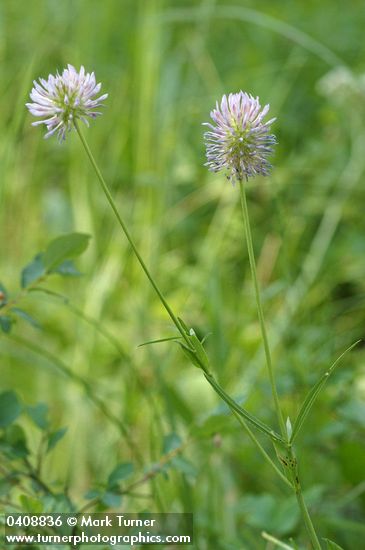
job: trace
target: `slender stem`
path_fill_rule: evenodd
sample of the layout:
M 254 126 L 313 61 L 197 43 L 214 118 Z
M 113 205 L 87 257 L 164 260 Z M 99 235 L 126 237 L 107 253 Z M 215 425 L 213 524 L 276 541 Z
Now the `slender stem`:
M 239 184 L 240 188 L 241 205 L 244 225 L 245 229 L 247 244 L 249 260 L 252 278 L 253 278 L 255 293 L 258 314 L 265 352 L 267 366 L 275 408 L 282 435 L 286 438 L 286 430 L 277 392 L 268 339 L 264 317 L 258 281 L 256 267 L 251 231 L 244 183 L 242 180 Z
M 165 308 L 171 319 L 190 348 L 191 342 L 187 335 L 185 330 L 181 323 L 175 315 L 166 300 L 149 271 L 136 246 L 116 206 L 115 202 L 90 149 L 79 127 L 77 120 L 75 120 L 74 124 L 83 146 L 92 165 L 106 197 L 117 219 L 135 254 L 142 268 Z M 241 416 L 244 414 L 246 419 L 251 422 L 268 435 L 278 441 L 282 441 L 281 437 L 265 426 L 259 421 L 244 411 L 227 395 L 213 378 L 205 373 L 206 378 L 223 400 L 228 404 L 230 408 Z M 265 341 L 267 345 L 267 339 Z
M 313 547 L 316 550 L 322 550 L 320 543 L 315 530 L 305 503 L 301 489 L 300 491 L 296 491 L 296 495 L 297 499 L 307 531 Z
M 190 344 L 185 332 L 179 321 L 171 309 L 164 296 L 151 275 L 134 242 L 117 208 L 111 193 L 105 181 L 90 149 L 81 131 L 76 118 L 74 121 L 74 125 L 77 132 L 88 157 L 94 169 L 106 197 L 128 241 L 142 268 L 174 324 L 189 346 Z
M 271 440 L 281 444 L 285 446 L 286 443 L 283 438 L 268 426 L 260 420 L 252 415 L 247 411 L 240 406 L 237 402 L 228 395 L 211 374 L 205 372 L 204 375 L 206 379 L 223 401 L 225 401 L 231 410 L 234 411 L 257 428 L 259 430 L 269 436 Z
M 233 410 L 233 413 L 239 422 L 245 430 L 251 440 L 258 449 L 264 458 L 271 466 L 286 485 L 287 485 L 293 490 L 293 486 L 290 482 L 285 476 L 279 469 L 259 442 L 254 434 L 244 419 L 242 418 Z
M 297 460 L 296 459 L 291 444 L 288 447 L 289 469 L 290 468 L 295 492 L 298 504 L 310 539 L 312 544 L 312 547 L 316 550 L 322 550 L 320 543 L 311 519 L 308 509 L 304 500 L 300 481 L 299 476 Z
M 277 392 L 269 345 L 261 300 L 256 268 L 250 224 L 247 203 L 244 183 L 241 180 L 240 188 L 241 205 L 244 225 L 246 234 L 248 253 L 252 277 L 254 284 L 258 314 L 263 341 L 267 365 L 274 403 L 282 435 L 286 439 L 286 430 Z M 288 445 L 289 466 L 291 471 L 293 486 L 301 513 L 312 545 L 315 550 L 322 550 L 302 494 L 301 486 L 299 478 L 297 463 L 292 447 Z

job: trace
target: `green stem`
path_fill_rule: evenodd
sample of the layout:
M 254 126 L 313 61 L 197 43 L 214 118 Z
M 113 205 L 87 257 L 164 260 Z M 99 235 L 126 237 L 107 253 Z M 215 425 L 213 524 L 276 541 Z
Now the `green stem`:
M 81 131 L 76 118 L 74 121 L 74 125 L 77 132 L 88 157 L 94 169 L 103 191 L 120 225 L 142 268 L 171 319 L 182 336 L 190 347 L 190 344 L 185 332 L 179 321 L 171 309 L 164 296 L 154 280 L 139 252 L 130 234 L 127 227 L 118 211 L 114 200 L 89 147 Z
M 244 225 L 245 229 L 247 244 L 249 260 L 252 278 L 253 278 L 255 293 L 258 314 L 265 353 L 267 366 L 270 382 L 275 408 L 281 432 L 284 438 L 286 438 L 286 430 L 277 392 L 270 350 L 266 328 L 263 311 L 259 287 L 254 252 L 246 196 L 244 183 L 242 180 L 239 184 L 240 188 L 241 205 Z
M 282 481 L 292 489 L 293 489 L 293 485 L 290 482 L 285 476 L 279 469 L 259 442 L 254 434 L 246 422 L 238 413 L 233 410 L 233 413 L 238 421 L 246 431 L 249 437 L 258 449 L 261 454 L 264 458 L 270 465 L 274 469 L 277 474 L 282 480 Z
M 110 191 L 98 167 L 91 151 L 79 127 L 77 120 L 74 120 L 75 128 L 79 136 L 88 157 L 94 169 L 106 197 L 117 219 L 135 254 L 142 268 L 170 317 L 185 341 L 192 352 L 197 350 L 191 350 L 192 343 L 185 328 L 173 312 L 153 278 L 142 258 L 124 222 L 119 213 Z M 235 401 L 228 396 L 211 375 L 205 372 L 205 377 L 222 399 L 228 404 L 230 408 L 236 411 L 240 415 L 253 424 L 272 439 L 284 444 L 284 439 L 272 430 L 239 406 Z M 205 371 L 205 365 L 201 364 L 203 371 Z
M 289 469 L 290 468 L 292 476 L 293 484 L 297 500 L 307 531 L 309 537 L 313 548 L 316 550 L 322 550 L 321 546 L 314 527 L 307 507 L 302 492 L 298 469 L 298 465 L 291 444 L 288 447 Z
M 271 440 L 281 444 L 285 446 L 286 443 L 282 437 L 273 430 L 240 406 L 238 403 L 227 394 L 210 373 L 205 372 L 204 375 L 206 379 L 223 401 L 225 401 L 231 410 L 236 412 L 240 416 L 253 425 L 260 431 L 265 434 L 269 436 Z

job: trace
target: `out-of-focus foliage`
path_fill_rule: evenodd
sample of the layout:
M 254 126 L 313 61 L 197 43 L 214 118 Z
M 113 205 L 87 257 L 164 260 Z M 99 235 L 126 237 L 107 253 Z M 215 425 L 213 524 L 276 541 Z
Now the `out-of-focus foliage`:
M 272 177 L 250 182 L 248 197 L 265 312 L 285 415 L 294 420 L 308 391 L 345 348 L 365 334 L 365 221 L 362 206 L 365 200 L 365 44 L 363 37 L 365 14 L 362 2 L 317 1 L 169 0 L 30 0 L 26 2 L 0 1 L 1 116 L 0 121 L 0 303 L 20 294 L 13 317 L 1 316 L 0 449 L 6 458 L 0 490 L 1 507 L 9 509 L 9 503 L 33 510 L 55 506 L 53 499 L 37 481 L 22 489 L 15 471 L 34 472 L 42 455 L 41 474 L 52 494 L 64 497 L 58 507 L 80 507 L 93 500 L 103 509 L 194 512 L 196 549 L 211 550 L 272 548 L 260 534 L 263 530 L 295 547 L 305 548 L 306 536 L 290 494 L 259 456 L 243 430 L 220 403 L 198 369 L 192 368 L 174 342 L 138 347 L 143 342 L 175 335 L 174 329 L 143 275 L 107 206 L 75 132 L 61 146 L 54 140 L 43 141 L 43 130 L 31 127 L 32 121 L 24 106 L 34 79 L 62 69 L 68 62 L 95 71 L 109 97 L 102 116 L 91 124 L 86 136 L 142 253 L 174 309 L 202 337 L 211 332 L 205 346 L 222 386 L 265 422 L 275 426 L 238 203 L 238 191 L 222 178 L 206 172 L 201 124 L 221 94 L 242 89 L 270 104 L 279 143 Z M 345 357 L 317 400 L 297 440 L 305 496 L 320 534 L 346 549 L 359 548 L 364 538 L 364 349 L 361 344 Z M 26 290 L 48 267 L 33 257 L 53 239 L 71 233 L 92 235 L 88 249 L 72 264 L 74 255 L 64 257 L 63 272 L 46 279 L 41 293 Z M 121 495 L 129 485 L 143 480 L 147 470 L 151 475 L 130 494 Z

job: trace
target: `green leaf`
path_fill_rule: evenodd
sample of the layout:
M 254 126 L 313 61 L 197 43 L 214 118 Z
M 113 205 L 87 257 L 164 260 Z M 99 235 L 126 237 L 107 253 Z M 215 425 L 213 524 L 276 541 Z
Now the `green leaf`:
M 98 489 L 91 489 L 84 494 L 84 499 L 88 500 L 92 500 L 100 498 L 102 494 L 102 491 Z
M 9 333 L 11 330 L 12 323 L 12 319 L 8 316 L 6 316 L 0 315 L 0 326 L 3 332 L 5 333 Z
M 210 336 L 214 333 L 210 332 L 208 333 L 202 338 L 201 342 L 202 346 L 209 337 Z
M 69 233 L 71 234 L 64 235 L 53 240 L 48 246 L 43 257 L 43 263 L 48 273 L 51 272 L 58 268 L 65 260 L 69 260 L 82 254 L 86 249 L 88 245 L 90 237 L 89 235 L 80 233 Z
M 48 417 L 47 419 L 49 409 L 47 404 L 43 403 L 40 403 L 34 406 L 29 406 L 26 408 L 26 412 L 38 428 L 44 430 L 48 428 L 49 424 Z
M 63 438 L 67 431 L 67 427 L 65 427 L 51 433 L 48 439 L 47 452 L 46 450 L 47 453 L 53 449 L 62 438 Z
M 40 325 L 37 320 L 36 320 L 30 315 L 25 311 L 17 307 L 12 307 L 11 310 L 15 315 L 21 318 L 27 322 L 34 327 L 38 329 L 40 328 Z
M 105 506 L 112 508 L 116 508 L 120 506 L 122 501 L 122 497 L 118 494 L 110 491 L 106 491 L 108 492 L 105 492 L 101 499 L 101 500 Z
M 158 343 L 169 341 L 175 341 L 181 338 L 181 336 L 175 335 L 177 336 L 163 338 L 149 341 L 143 343 L 138 345 L 138 347 L 142 347 L 148 345 Z
M 0 428 L 8 426 L 13 423 L 16 419 L 22 412 L 22 407 L 16 394 L 14 391 L 7 391 L 0 394 Z
M 16 476 L 11 474 L 10 474 L 6 477 L 4 477 L 0 479 L 0 497 L 5 496 L 9 496 L 11 490 L 14 485 L 16 485 Z
M 26 438 L 25 434 L 23 430 L 20 426 L 16 425 L 12 425 L 7 429 L 5 440 L 8 447 L 8 452 L 13 456 L 17 458 L 25 458 L 29 453 L 27 446 Z
M 52 273 L 56 273 L 67 277 L 78 277 L 82 276 L 82 274 L 76 267 L 73 261 L 71 260 L 66 260 L 60 264 L 56 269 L 52 270 Z
M 176 340 L 176 342 L 181 348 L 186 357 L 187 357 L 192 364 L 198 368 L 203 370 L 201 365 L 194 351 L 187 346 L 183 343 Z
M 164 437 L 163 448 L 163 454 L 167 454 L 173 451 L 181 446 L 182 442 L 181 438 L 175 433 L 171 433 Z
M 185 322 L 181 319 L 183 318 L 178 317 L 178 320 L 184 329 L 187 335 L 189 334 L 189 329 Z
M 43 512 L 44 508 L 44 506 L 42 500 L 34 497 L 32 496 L 25 495 L 21 495 L 19 498 L 21 504 L 24 512 L 29 512 L 33 514 L 35 514 Z
M 119 463 L 113 470 L 109 476 L 107 484 L 110 488 L 116 485 L 121 481 L 129 477 L 133 474 L 134 468 L 133 463 Z
M 21 287 L 25 288 L 38 279 L 45 275 L 45 269 L 43 261 L 43 254 L 37 254 L 31 262 L 25 266 L 21 273 Z
M 328 539 L 322 539 L 325 540 L 327 545 L 326 549 L 329 550 L 345 550 L 342 547 L 332 541 Z
M 360 341 L 359 339 L 344 351 L 324 374 L 308 393 L 301 407 L 293 427 L 293 431 L 290 440 L 291 444 L 295 440 L 318 395 L 326 383 L 328 379 L 344 356 L 354 348 Z
M 233 410 L 263 433 L 270 437 L 271 440 L 281 444 L 287 445 L 281 436 L 263 422 L 253 415 L 244 409 L 225 392 L 218 383 L 213 376 L 207 373 L 203 373 L 206 379 L 226 404 Z

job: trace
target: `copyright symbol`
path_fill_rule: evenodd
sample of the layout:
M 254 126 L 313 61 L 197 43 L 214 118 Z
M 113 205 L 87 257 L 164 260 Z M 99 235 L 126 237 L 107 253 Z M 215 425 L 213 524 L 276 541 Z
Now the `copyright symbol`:
M 67 524 L 72 527 L 77 525 L 77 518 L 75 517 L 70 517 L 68 518 L 67 519 Z

